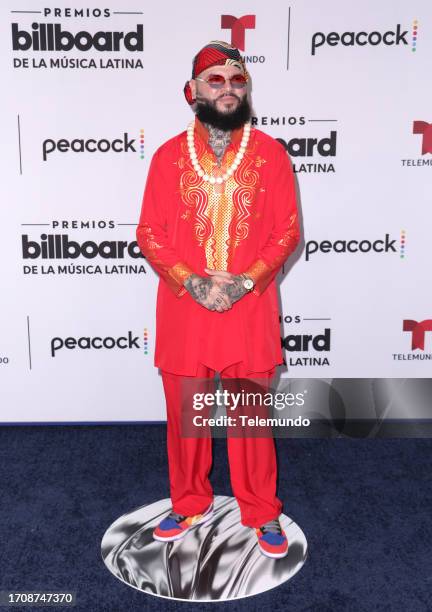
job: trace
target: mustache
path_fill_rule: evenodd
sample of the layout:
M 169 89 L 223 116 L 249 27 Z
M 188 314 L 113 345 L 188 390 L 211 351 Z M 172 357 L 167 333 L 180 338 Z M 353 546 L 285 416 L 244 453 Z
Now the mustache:
M 217 98 L 217 100 L 221 99 L 225 97 L 235 97 L 239 102 L 240 100 L 240 99 L 237 95 L 233 93 L 228 93 L 230 94 L 223 94 Z
M 239 102 L 241 101 L 239 97 L 235 94 L 233 93 L 229 93 L 231 94 L 223 94 L 214 100 L 215 101 L 216 101 L 223 98 L 228 96 L 232 96 L 236 98 Z M 205 97 L 198 95 L 197 95 L 195 99 L 199 102 L 207 102 L 207 100 Z

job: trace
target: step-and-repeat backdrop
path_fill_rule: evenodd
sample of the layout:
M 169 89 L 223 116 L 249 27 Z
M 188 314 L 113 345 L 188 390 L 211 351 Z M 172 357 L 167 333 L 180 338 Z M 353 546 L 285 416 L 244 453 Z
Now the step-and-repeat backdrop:
M 2 166 L 0 236 L 1 311 L 0 322 L 0 422 L 77 422 L 164 420 L 165 406 L 160 375 L 153 365 L 157 277 L 138 249 L 135 236 L 147 171 L 154 150 L 166 140 L 185 129 L 192 116 L 181 91 L 190 74 L 193 55 L 211 39 L 227 40 L 240 48 L 251 76 L 255 125 L 284 144 L 296 172 L 303 241 L 280 275 L 281 342 L 285 345 L 286 377 L 321 378 L 422 378 L 430 376 L 432 366 L 431 209 L 432 122 L 430 64 L 432 53 L 432 4 L 426 0 L 397 0 L 350 2 L 342 0 L 240 1 L 201 2 L 135 1 L 23 3 L 16 0 L 2 3 L 1 72 Z

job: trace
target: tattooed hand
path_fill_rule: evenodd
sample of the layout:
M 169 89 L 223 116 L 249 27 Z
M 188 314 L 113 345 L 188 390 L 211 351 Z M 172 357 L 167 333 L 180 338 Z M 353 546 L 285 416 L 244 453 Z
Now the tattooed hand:
M 223 312 L 231 308 L 232 304 L 227 294 L 220 286 L 218 278 L 215 280 L 210 277 L 203 277 L 196 274 L 192 274 L 185 280 L 184 285 L 194 300 L 206 308 L 214 311 Z M 224 279 L 224 282 L 227 286 L 231 284 L 230 279 Z
M 215 283 L 217 283 L 225 296 L 229 299 L 231 305 L 237 301 L 248 292 L 243 285 L 244 278 L 239 275 L 235 275 L 226 271 L 220 270 L 205 269 L 206 272 L 211 275 Z

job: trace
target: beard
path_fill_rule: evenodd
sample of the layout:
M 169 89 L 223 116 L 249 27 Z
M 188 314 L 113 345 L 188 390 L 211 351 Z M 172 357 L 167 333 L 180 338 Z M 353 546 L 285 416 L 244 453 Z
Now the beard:
M 196 116 L 201 122 L 209 124 L 216 128 L 225 131 L 230 131 L 238 128 L 244 125 L 251 117 L 251 107 L 245 94 L 237 106 L 233 111 L 220 112 L 216 107 L 216 100 L 210 102 L 204 99 L 197 99 L 196 104 Z

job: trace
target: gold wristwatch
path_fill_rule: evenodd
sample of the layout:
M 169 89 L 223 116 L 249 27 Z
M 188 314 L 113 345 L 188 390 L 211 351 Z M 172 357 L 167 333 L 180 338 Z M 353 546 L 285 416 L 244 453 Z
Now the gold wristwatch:
M 254 286 L 254 281 L 249 277 L 245 274 L 241 274 L 242 279 L 243 277 L 243 282 L 242 284 L 245 290 L 249 292 L 253 290 Z

